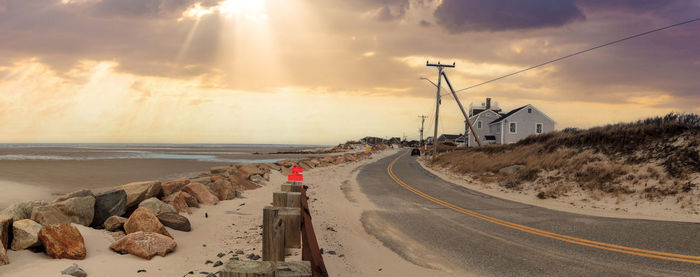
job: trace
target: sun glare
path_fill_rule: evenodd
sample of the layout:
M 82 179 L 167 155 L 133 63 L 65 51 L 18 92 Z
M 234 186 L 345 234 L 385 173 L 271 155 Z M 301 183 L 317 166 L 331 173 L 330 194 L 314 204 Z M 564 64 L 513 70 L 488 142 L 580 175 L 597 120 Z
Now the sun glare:
M 267 20 L 267 14 L 265 9 L 266 1 L 264 0 L 227 0 L 220 4 L 219 9 L 219 13 L 227 17 L 240 16 L 244 17 L 248 19 L 261 20 Z

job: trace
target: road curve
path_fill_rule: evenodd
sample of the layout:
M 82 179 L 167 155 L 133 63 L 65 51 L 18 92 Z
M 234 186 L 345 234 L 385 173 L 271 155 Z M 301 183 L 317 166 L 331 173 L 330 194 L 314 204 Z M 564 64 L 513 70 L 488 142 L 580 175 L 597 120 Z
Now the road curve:
M 357 178 L 361 191 L 378 207 L 377 211 L 365 212 L 362 219 L 365 228 L 390 248 L 407 259 L 419 265 L 455 272 L 466 272 L 482 276 L 700 276 L 700 224 L 692 223 L 606 218 L 581 215 L 551 210 L 489 196 L 445 181 L 427 172 L 405 150 L 397 154 L 367 165 L 362 168 Z

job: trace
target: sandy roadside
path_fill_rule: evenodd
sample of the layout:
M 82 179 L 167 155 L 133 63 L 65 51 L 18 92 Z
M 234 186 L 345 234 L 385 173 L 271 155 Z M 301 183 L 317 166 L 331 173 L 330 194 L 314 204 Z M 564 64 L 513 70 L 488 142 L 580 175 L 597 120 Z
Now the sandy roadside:
M 572 193 L 566 197 L 554 199 L 540 199 L 536 197 L 537 191 L 513 191 L 507 190 L 495 184 L 487 184 L 473 179 L 468 176 L 460 176 L 444 169 L 429 167 L 424 159 L 419 159 L 420 165 L 434 175 L 446 181 L 486 194 L 504 199 L 549 209 L 573 213 L 594 216 L 616 218 L 641 219 L 668 221 L 693 222 L 700 222 L 700 215 L 694 215 L 678 209 L 674 199 L 669 199 L 654 202 L 636 199 L 619 199 L 608 196 L 602 196 L 600 200 L 593 200 L 582 192 Z
M 406 260 L 385 246 L 381 242 L 366 232 L 361 221 L 362 213 L 378 209 L 360 190 L 356 180 L 360 167 L 394 154 L 399 150 L 391 149 L 378 154 L 373 154 L 371 159 L 332 167 L 327 169 L 314 169 L 305 174 L 305 182 L 309 187 L 309 202 L 315 231 L 319 241 L 320 247 L 324 249 L 324 261 L 331 276 L 466 276 L 461 273 L 453 273 L 425 268 L 414 264 Z M 332 250 L 336 254 L 328 254 Z
M 190 220 L 193 231 L 182 232 L 167 228 L 178 244 L 177 249 L 165 257 L 156 256 L 150 261 L 131 255 L 120 255 L 108 249 L 113 239 L 108 233 L 79 225 L 75 225 L 84 237 L 88 254 L 84 261 L 53 260 L 44 253 L 33 253 L 29 251 L 7 251 L 11 264 L 0 267 L 0 276 L 61 276 L 60 271 L 75 263 L 85 270 L 89 276 L 206 276 L 219 270 L 212 265 L 218 261 L 225 262 L 234 256 L 246 261 L 248 254 L 261 255 L 261 236 L 262 208 L 271 203 L 272 195 L 287 178 L 272 170 L 271 180 L 259 189 L 244 191 L 244 197 L 221 202 L 216 205 L 193 209 L 193 214 L 185 215 Z M 321 247 L 325 250 L 324 258 L 331 276 L 455 276 L 446 273 L 425 268 L 412 264 L 387 248 L 365 231 L 360 220 L 363 211 L 375 209 L 366 197 L 359 192 L 355 179 L 360 167 L 397 152 L 395 149 L 373 155 L 371 159 L 334 166 L 313 169 L 305 172 L 305 183 L 310 186 L 310 202 L 315 230 Z M 300 260 L 300 251 L 295 250 L 287 260 Z M 238 249 L 244 252 L 236 256 Z M 335 251 L 335 256 L 328 252 Z

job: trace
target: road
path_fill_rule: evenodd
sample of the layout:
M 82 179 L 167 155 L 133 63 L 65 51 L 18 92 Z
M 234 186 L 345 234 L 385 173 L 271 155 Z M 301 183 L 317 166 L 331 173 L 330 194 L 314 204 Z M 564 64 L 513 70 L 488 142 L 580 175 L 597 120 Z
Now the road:
M 490 196 L 444 181 L 425 170 L 404 150 L 397 154 L 367 165 L 362 168 L 357 178 L 361 191 L 378 207 L 377 211 L 365 212 L 362 218 L 365 229 L 402 257 L 416 264 L 455 273 L 469 273 L 479 276 L 700 276 L 700 223 L 691 223 L 607 218 L 572 214 L 519 203 Z

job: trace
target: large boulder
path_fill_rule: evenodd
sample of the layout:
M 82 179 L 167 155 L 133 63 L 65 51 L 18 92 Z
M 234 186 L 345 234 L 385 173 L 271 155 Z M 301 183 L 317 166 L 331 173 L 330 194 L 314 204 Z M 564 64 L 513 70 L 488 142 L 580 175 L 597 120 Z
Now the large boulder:
M 190 214 L 191 214 L 191 209 L 190 211 L 189 206 L 186 199 L 184 198 L 188 197 L 188 196 L 196 201 L 192 196 L 185 192 L 179 191 L 168 196 L 163 199 L 166 203 L 170 204 L 177 212 L 184 212 Z
M 0 212 L 0 217 L 11 217 L 14 221 L 18 221 L 23 219 L 27 219 L 31 218 L 32 211 L 34 207 L 46 205 L 47 203 L 44 201 L 25 201 L 27 202 L 17 203 L 10 206 Z
M 232 167 L 226 166 L 219 166 L 210 168 L 211 175 L 221 174 L 219 175 L 228 175 L 231 168 Z
M 128 219 L 120 216 L 110 216 L 103 224 L 103 226 L 106 230 L 111 231 L 116 231 L 122 229 L 127 220 Z
M 124 229 L 127 234 L 129 234 L 141 231 L 146 232 L 152 232 L 161 234 L 170 237 L 172 237 L 167 231 L 164 226 L 154 214 L 148 208 L 142 207 L 138 207 L 133 213 L 124 224 Z
M 153 197 L 145 200 L 140 203 L 138 207 L 144 207 L 150 209 L 153 214 L 157 215 L 164 212 L 171 212 L 175 213 L 178 211 L 172 206 L 162 201 L 157 198 Z
M 126 213 L 127 195 L 126 190 L 115 190 L 99 194 L 95 196 L 94 215 L 92 222 L 89 226 L 102 226 L 106 219 L 113 216 L 122 216 Z
M 258 166 L 256 165 L 258 164 L 243 164 L 237 169 L 232 173 L 243 178 L 244 179 L 249 179 L 251 175 L 257 174 L 258 175 L 262 175 L 267 171 L 269 171 L 269 168 L 262 168 Z
M 261 184 L 265 182 L 265 178 L 263 176 L 256 174 L 252 175 L 251 175 L 249 179 L 253 182 L 259 184 Z
M 498 173 L 506 175 L 510 175 L 515 173 L 526 166 L 522 165 L 513 165 L 511 166 L 510 166 L 499 169 Z
M 10 244 L 10 240 L 9 240 L 12 229 L 11 230 L 12 226 L 13 220 L 11 217 L 0 217 L 0 242 L 4 247 L 1 248 L 5 249 L 9 248 Z
M 40 245 L 38 234 L 42 230 L 42 225 L 32 220 L 28 219 L 22 219 L 24 220 L 15 221 L 13 224 L 13 239 L 11 245 L 11 249 L 16 251 L 21 250 Z
M 54 203 L 61 202 L 71 198 L 80 197 L 92 196 L 92 197 L 96 196 L 89 190 L 85 189 L 73 192 L 61 196 L 57 198 L 52 202 Z
M 47 254 L 53 258 L 58 259 L 64 259 L 83 260 L 86 256 L 86 250 L 83 238 L 79 231 L 76 227 L 66 224 L 59 225 L 54 225 L 44 226 L 39 233 L 38 236 L 41 242 L 44 246 Z
M 189 221 L 186 217 L 181 215 L 177 213 L 162 213 L 157 215 L 157 217 L 162 224 L 175 230 L 188 232 L 191 231 L 191 225 Z
M 39 206 L 34 208 L 32 212 L 31 220 L 32 220 L 42 225 L 63 224 L 67 224 L 71 223 L 71 217 L 65 214 L 62 210 L 52 204 L 47 206 Z
M 230 200 L 236 198 L 235 188 L 233 188 L 231 183 L 227 180 L 223 179 L 224 180 L 218 180 L 212 183 L 206 185 L 211 192 L 218 197 L 219 200 Z
M 190 179 L 190 183 L 196 183 L 207 184 L 211 182 L 211 177 L 207 176 L 203 176 L 205 177 L 199 177 Z
M 157 233 L 145 232 L 137 232 L 128 234 L 123 238 L 111 244 L 109 248 L 116 252 L 127 253 L 149 260 L 156 255 L 164 256 L 175 249 L 177 245 L 175 241 L 171 238 Z
M 6 250 L 5 247 L 0 247 L 0 266 L 9 264 L 10 262 L 8 257 L 7 256 Z
M 161 192 L 162 187 L 160 181 L 146 181 L 142 182 L 136 182 L 123 185 L 116 187 L 117 190 L 121 189 L 125 191 L 127 195 L 127 204 L 126 202 L 127 209 L 135 207 L 142 201 L 149 198 L 158 196 Z
M 216 205 L 219 201 L 218 197 L 213 194 L 208 190 L 206 186 L 201 183 L 190 183 L 183 188 L 183 191 L 195 197 L 199 203 L 206 205 Z
M 70 222 L 87 226 L 93 221 L 95 202 L 95 197 L 91 196 L 69 198 L 63 201 L 57 202 L 41 207 L 35 207 L 32 213 L 32 219 L 44 225 L 55 224 L 69 223 L 64 221 L 66 216 Z M 36 220 L 42 217 L 42 223 Z
M 166 197 L 176 192 L 180 191 L 183 187 L 189 183 L 190 183 L 190 180 L 185 177 L 178 179 L 169 181 L 164 183 L 162 183 L 161 188 L 162 186 L 162 191 L 161 196 Z
M 229 181 L 233 184 L 231 185 L 237 190 L 241 191 L 246 190 L 250 190 L 255 189 L 261 187 L 260 185 L 242 177 L 238 175 L 232 175 L 229 177 Z

